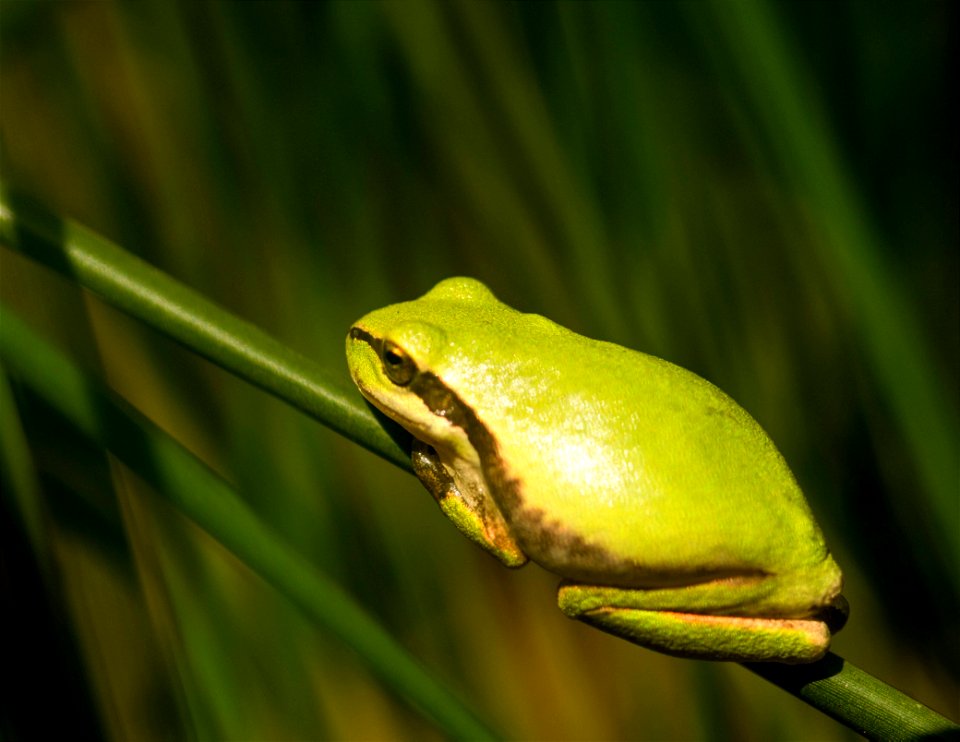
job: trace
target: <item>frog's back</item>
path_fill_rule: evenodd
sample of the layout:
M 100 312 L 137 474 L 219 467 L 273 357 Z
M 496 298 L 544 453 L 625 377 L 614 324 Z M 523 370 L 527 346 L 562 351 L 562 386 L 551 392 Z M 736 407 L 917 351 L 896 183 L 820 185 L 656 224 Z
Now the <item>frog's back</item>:
M 527 403 L 496 411 L 500 429 L 496 433 L 510 490 L 502 504 L 526 552 L 535 560 L 572 578 L 611 578 L 611 570 L 624 572 L 619 581 L 647 584 L 685 580 L 677 565 L 689 564 L 692 582 L 707 576 L 759 574 L 778 567 L 786 571 L 827 555 L 823 540 L 794 477 L 767 434 L 741 407 L 708 381 L 661 359 L 561 330 L 564 336 L 524 369 L 520 363 L 512 373 L 531 376 L 522 392 Z

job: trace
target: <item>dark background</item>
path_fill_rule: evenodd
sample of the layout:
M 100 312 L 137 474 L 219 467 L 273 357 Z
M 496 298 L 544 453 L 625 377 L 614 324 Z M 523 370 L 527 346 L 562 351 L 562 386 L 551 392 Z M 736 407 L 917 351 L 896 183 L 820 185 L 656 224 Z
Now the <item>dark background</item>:
M 0 8 L 0 127 L 3 179 L 110 238 L 344 376 L 343 337 L 351 321 L 374 307 L 416 296 L 449 274 L 476 275 L 511 305 L 686 366 L 724 388 L 761 422 L 790 461 L 846 575 L 853 616 L 833 648 L 847 659 L 955 718 L 958 714 L 958 291 L 955 91 L 947 76 L 956 28 L 951 3 L 384 3 L 4 2 Z M 5 249 L 0 280 L 4 300 L 230 480 L 267 521 L 350 592 L 425 664 L 510 736 L 528 738 L 846 738 L 850 733 L 738 667 L 676 660 L 642 650 L 563 618 L 554 605 L 555 577 L 534 566 L 509 573 L 457 534 L 416 481 Z M 422 738 L 431 728 L 382 689 L 358 662 L 117 464 L 31 408 L 20 409 L 46 502 L 54 516 L 46 548 L 57 566 L 56 590 L 32 595 L 31 612 L 53 600 L 35 648 L 34 681 L 85 725 L 116 738 Z M 8 577 L 27 595 L 28 568 L 7 560 Z M 20 537 L 10 522 L 2 536 L 8 554 Z

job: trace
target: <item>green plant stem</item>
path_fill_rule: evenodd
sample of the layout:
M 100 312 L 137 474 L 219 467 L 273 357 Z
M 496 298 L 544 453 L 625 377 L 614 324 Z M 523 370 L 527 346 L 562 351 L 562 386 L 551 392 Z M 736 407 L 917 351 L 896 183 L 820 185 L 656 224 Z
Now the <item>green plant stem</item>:
M 218 541 L 322 627 L 355 650 L 384 684 L 452 736 L 465 739 L 493 739 L 497 737 L 446 688 L 429 674 L 345 593 L 269 530 L 221 478 L 153 424 L 78 369 L 75 365 L 31 331 L 18 317 L 0 304 L 0 362 L 23 384 L 80 431 L 119 458 L 179 510 Z
M 897 741 L 906 740 L 960 739 L 960 726 L 833 653 L 828 653 L 823 659 L 808 665 L 787 665 L 776 663 L 746 663 L 746 668 L 850 728 L 872 739 Z
M 0 243 L 60 273 L 102 297 L 105 301 L 156 329 L 236 375 L 315 417 L 318 421 L 402 468 L 410 469 L 409 435 L 390 421 L 375 416 L 356 393 L 316 363 L 289 348 L 250 323 L 240 319 L 168 275 L 75 222 L 60 218 L 0 185 Z
M 18 200 L 16 211 L 8 196 L 0 201 L 0 238 L 6 244 L 76 280 L 81 285 L 99 293 L 107 301 L 163 331 L 228 370 L 304 410 L 361 445 L 408 470 L 409 460 L 401 447 L 379 427 L 380 423 L 365 409 L 347 397 L 317 367 L 252 326 L 236 318 L 155 269 L 80 226 L 21 206 Z M 958 729 L 952 722 L 834 655 L 810 666 L 749 665 L 753 671 L 849 727 L 876 738 L 908 739 L 889 735 L 892 729 L 930 730 L 935 734 Z M 218 527 L 216 512 L 202 512 L 213 534 Z M 194 499 L 184 495 L 196 507 L 203 507 Z

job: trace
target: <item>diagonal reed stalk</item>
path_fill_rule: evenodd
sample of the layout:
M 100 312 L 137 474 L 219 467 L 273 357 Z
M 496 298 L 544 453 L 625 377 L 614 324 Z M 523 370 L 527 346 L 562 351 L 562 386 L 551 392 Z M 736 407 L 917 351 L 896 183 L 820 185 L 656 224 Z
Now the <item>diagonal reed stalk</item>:
M 311 617 L 361 654 L 381 680 L 454 736 L 478 738 L 492 736 L 481 722 L 426 673 L 383 630 L 334 585 L 286 547 L 278 537 L 267 530 L 218 477 L 139 414 L 118 404 L 107 391 L 88 379 L 6 310 L 0 335 L 0 359 L 14 375 L 90 437 L 113 452 L 154 484 L 170 501 L 229 548 Z M 320 368 L 252 326 L 91 231 L 4 192 L 0 202 L 0 243 L 57 271 L 234 374 L 271 393 L 389 461 L 409 470 L 405 446 L 383 430 L 382 423 Z M 809 666 L 749 665 L 749 669 L 850 728 L 875 739 L 947 738 L 960 732 L 960 726 L 831 653 L 822 660 Z

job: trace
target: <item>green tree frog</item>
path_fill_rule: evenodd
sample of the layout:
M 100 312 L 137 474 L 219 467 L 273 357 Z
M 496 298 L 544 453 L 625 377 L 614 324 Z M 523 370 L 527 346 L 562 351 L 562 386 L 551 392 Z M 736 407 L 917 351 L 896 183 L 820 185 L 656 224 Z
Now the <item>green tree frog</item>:
M 839 569 L 788 466 L 765 432 L 741 407 L 709 382 L 662 359 L 576 334 L 539 315 L 522 313 L 500 302 L 483 283 L 467 278 L 445 279 L 420 299 L 381 308 L 362 317 L 349 331 L 346 350 L 351 376 L 366 399 L 413 434 L 413 470 L 459 530 L 510 568 L 530 560 L 563 577 L 558 594 L 559 608 L 567 615 L 644 646 L 673 655 L 709 659 L 801 663 L 821 658 L 846 616 Z

